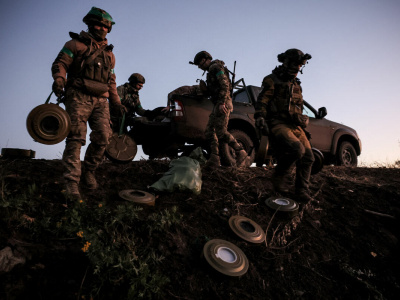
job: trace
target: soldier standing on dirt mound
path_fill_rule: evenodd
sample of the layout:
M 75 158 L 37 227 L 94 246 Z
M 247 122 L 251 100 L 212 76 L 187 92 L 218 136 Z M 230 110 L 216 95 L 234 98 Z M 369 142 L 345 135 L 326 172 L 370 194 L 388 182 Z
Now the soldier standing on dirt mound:
M 103 158 L 105 148 L 111 135 L 109 105 L 107 98 L 113 106 L 122 111 L 127 111 L 121 103 L 117 93 L 116 84 L 116 77 L 114 73 L 115 57 L 112 52 L 113 46 L 107 44 L 106 36 L 111 30 L 115 23 L 110 15 L 106 11 L 93 7 L 82 20 L 88 27 L 88 32 L 83 31 L 79 34 L 70 32 L 71 40 L 65 44 L 52 65 L 52 74 L 54 81 L 52 88 L 56 95 L 60 96 L 65 93 L 64 103 L 71 120 L 71 130 L 67 138 L 62 160 L 65 167 L 64 177 L 66 181 L 66 194 L 73 199 L 80 198 L 78 186 L 81 178 L 81 163 L 80 156 L 81 146 L 86 144 L 87 125 L 88 121 L 92 131 L 90 135 L 90 143 L 87 149 L 84 160 L 84 172 L 83 176 L 84 182 L 89 189 L 97 189 L 97 184 L 94 173 Z
M 121 85 L 117 87 L 117 92 L 122 104 L 127 108 L 127 117 L 132 118 L 136 113 L 140 116 L 151 117 L 151 111 L 143 109 L 139 97 L 139 90 L 142 89 L 145 82 L 145 78 L 141 74 L 137 73 L 133 73 L 125 84 Z M 114 130 L 118 131 L 120 129 L 115 127 L 118 125 L 118 118 L 121 112 L 117 109 L 112 109 L 111 113 L 113 122 Z
M 206 128 L 205 135 L 210 144 L 210 157 L 205 166 L 213 168 L 220 165 L 219 148 L 219 143 L 226 143 L 234 149 L 236 154 L 236 165 L 242 168 L 245 164 L 247 153 L 231 134 L 227 130 L 230 113 L 232 112 L 233 108 L 231 94 L 231 83 L 229 79 L 229 72 L 225 66 L 224 62 L 220 60 L 212 60 L 212 56 L 207 51 L 201 51 L 194 56 L 194 61 L 189 63 L 197 66 L 204 71 L 208 71 L 207 76 L 207 89 L 212 101 L 214 105 L 212 113 L 210 114 L 208 123 Z
M 256 122 L 256 126 L 262 128 L 266 123 L 277 147 L 277 164 L 273 179 L 275 189 L 279 192 L 286 193 L 289 191 L 288 182 L 293 167 L 296 166 L 296 175 L 295 186 L 297 198 L 302 201 L 306 201 L 311 199 L 309 192 L 309 180 L 314 159 L 310 143 L 304 129 L 308 123 L 308 117 L 302 115 L 303 109 L 303 102 L 302 89 L 300 85 L 300 81 L 297 77 L 298 73 L 311 57 L 309 54 L 305 54 L 301 51 L 297 49 L 290 49 L 285 52 L 278 55 L 278 61 L 283 64 L 275 68 L 272 73 L 264 78 L 262 84 L 262 90 L 257 99 L 255 116 Z

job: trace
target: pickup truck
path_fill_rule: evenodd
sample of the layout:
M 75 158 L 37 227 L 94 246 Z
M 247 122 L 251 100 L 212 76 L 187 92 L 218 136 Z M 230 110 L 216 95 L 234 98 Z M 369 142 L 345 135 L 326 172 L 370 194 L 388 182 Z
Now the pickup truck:
M 129 122 L 126 131 L 137 145 L 142 145 L 143 152 L 151 158 L 166 157 L 174 158 L 180 155 L 188 155 L 194 148 L 202 147 L 207 154 L 207 144 L 204 134 L 209 115 L 213 107 L 212 103 L 206 96 L 174 95 L 169 103 L 170 111 L 165 116 L 161 112 L 161 107 L 153 111 L 155 117 L 151 120 L 144 117 L 137 117 Z M 308 115 L 310 120 L 307 129 L 311 134 L 311 141 L 316 159 L 316 168 L 321 168 L 323 164 L 330 164 L 348 166 L 357 166 L 358 157 L 361 152 L 361 142 L 355 130 L 347 126 L 326 119 L 327 111 L 325 107 L 315 109 L 305 100 L 304 114 Z M 260 146 L 260 141 L 255 125 L 254 114 L 255 110 L 254 105 L 261 90 L 260 87 L 250 85 L 246 87 L 243 78 L 235 83 L 233 97 L 233 111 L 230 116 L 228 131 L 241 143 L 248 154 L 248 164 L 253 163 Z M 221 150 L 221 164 L 230 166 L 234 160 L 234 151 L 226 145 Z M 269 151 L 266 159 L 273 159 L 273 143 Z

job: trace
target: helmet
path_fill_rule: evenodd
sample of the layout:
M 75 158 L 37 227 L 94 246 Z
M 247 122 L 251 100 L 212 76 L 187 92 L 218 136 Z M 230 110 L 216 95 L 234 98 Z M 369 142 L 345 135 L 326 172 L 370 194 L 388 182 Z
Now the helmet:
M 307 53 L 305 54 L 300 50 L 293 48 L 291 49 L 289 49 L 283 53 L 282 53 L 277 56 L 279 62 L 283 63 L 285 59 L 289 59 L 290 61 L 297 62 L 300 64 L 305 64 L 307 60 L 308 60 L 312 58 L 310 54 Z
M 89 26 L 94 24 L 99 23 L 108 27 L 108 32 L 110 32 L 112 27 L 115 23 L 111 16 L 105 11 L 101 9 L 96 7 L 92 7 L 91 9 L 83 19 L 84 23 Z
M 143 83 L 143 84 L 145 83 L 145 79 L 141 74 L 137 73 L 133 73 L 129 78 L 128 80 L 131 85 L 134 85 L 138 83 Z
M 199 52 L 195 55 L 194 60 L 193 62 L 189 62 L 190 64 L 199 65 L 199 64 L 203 58 L 209 59 L 208 58 L 212 60 L 212 58 L 211 54 L 210 54 L 206 51 L 201 51 Z

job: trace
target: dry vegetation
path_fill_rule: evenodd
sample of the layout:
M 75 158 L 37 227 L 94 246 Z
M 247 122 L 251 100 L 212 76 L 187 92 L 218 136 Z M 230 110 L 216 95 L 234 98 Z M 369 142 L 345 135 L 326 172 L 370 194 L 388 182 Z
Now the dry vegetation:
M 140 161 L 122 165 L 105 162 L 96 173 L 102 186 L 95 192 L 83 191 L 84 199 L 80 202 L 68 202 L 63 195 L 62 166 L 59 160 L 0 160 L 1 199 L 0 250 L 7 262 L 0 271 L 0 299 L 135 299 L 139 298 L 164 299 L 395 299 L 400 291 L 399 238 L 400 169 L 396 168 L 355 168 L 327 167 L 312 177 L 311 191 L 315 199 L 308 203 L 300 203 L 299 216 L 289 219 L 270 210 L 263 201 L 275 194 L 270 181 L 272 170 L 259 168 L 243 169 L 221 168 L 215 171 L 203 171 L 201 195 L 195 195 L 189 192 L 159 193 L 154 207 L 138 206 L 118 198 L 118 191 L 126 189 L 145 189 L 160 178 L 168 169 L 168 161 Z M 250 264 L 248 272 L 240 277 L 225 276 L 212 269 L 201 255 L 204 244 L 214 238 L 227 240 L 238 246 L 246 255 Z M 252 244 L 241 239 L 231 231 L 227 221 L 231 215 L 241 215 L 252 219 L 266 231 L 266 243 Z M 295 194 L 285 195 L 295 200 Z

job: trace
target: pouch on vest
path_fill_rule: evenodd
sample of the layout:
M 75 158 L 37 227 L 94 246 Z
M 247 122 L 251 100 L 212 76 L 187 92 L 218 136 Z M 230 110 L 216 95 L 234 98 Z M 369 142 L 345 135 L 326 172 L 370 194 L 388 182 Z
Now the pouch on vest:
M 83 90 L 89 94 L 95 96 L 100 96 L 107 92 L 108 92 L 109 87 L 108 84 L 97 82 L 99 81 L 95 81 L 83 78 Z

